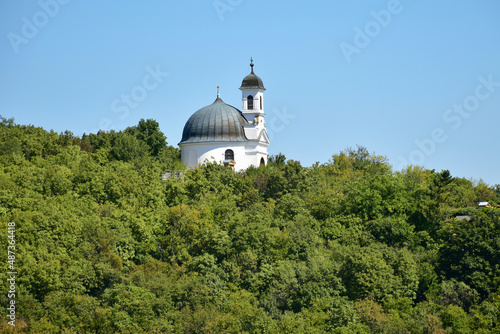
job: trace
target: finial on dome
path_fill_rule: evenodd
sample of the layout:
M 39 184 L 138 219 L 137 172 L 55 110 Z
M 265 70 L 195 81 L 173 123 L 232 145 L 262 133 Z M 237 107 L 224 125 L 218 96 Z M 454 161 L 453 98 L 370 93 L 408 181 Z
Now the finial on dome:
M 251 64 L 250 62 L 251 69 L 251 73 L 255 73 L 253 71 L 253 65 L 254 67 L 252 56 L 251 58 Z
M 218 85 L 217 88 L 217 98 L 220 98 L 219 87 Z

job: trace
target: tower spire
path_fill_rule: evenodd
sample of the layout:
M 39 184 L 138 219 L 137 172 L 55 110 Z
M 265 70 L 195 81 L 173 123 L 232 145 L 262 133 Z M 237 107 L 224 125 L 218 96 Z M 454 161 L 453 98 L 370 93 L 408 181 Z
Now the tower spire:
M 218 85 L 217 88 L 217 98 L 220 98 L 219 87 Z
M 252 56 L 251 58 L 251 64 L 250 62 L 251 69 L 251 73 L 255 73 L 253 72 L 253 68 L 254 66 Z

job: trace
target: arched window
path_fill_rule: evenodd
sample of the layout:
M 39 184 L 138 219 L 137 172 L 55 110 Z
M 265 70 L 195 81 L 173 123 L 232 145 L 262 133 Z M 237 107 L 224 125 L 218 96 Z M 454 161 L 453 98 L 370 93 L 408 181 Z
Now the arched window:
M 265 161 L 263 157 L 261 157 L 260 164 L 260 166 L 265 166 Z
M 234 154 L 233 150 L 229 149 L 225 151 L 225 160 L 234 160 Z
M 251 95 L 250 94 L 247 98 L 247 108 L 248 110 L 252 110 L 254 109 L 253 104 L 253 96 Z
M 263 105 L 262 96 L 260 96 L 260 110 L 263 110 Z

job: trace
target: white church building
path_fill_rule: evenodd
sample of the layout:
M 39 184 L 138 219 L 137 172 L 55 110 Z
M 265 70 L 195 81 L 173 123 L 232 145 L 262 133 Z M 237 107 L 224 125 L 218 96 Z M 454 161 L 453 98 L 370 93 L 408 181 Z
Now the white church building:
M 181 160 L 189 168 L 197 167 L 207 161 L 223 164 L 232 168 L 236 171 L 246 170 L 250 166 L 266 165 L 268 157 L 267 147 L 270 143 L 265 126 L 264 113 L 264 94 L 265 89 L 262 81 L 253 71 L 254 64 L 251 59 L 251 73 L 243 79 L 240 89 L 242 93 L 242 111 L 223 102 L 218 91 L 216 100 L 211 104 L 198 110 L 189 118 L 184 127 L 182 137 L 179 145 L 181 149 Z

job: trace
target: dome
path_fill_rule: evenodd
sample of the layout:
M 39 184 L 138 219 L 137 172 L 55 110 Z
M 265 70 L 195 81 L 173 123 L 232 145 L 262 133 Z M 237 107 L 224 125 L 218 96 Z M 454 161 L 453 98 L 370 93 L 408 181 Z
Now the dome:
M 198 110 L 189 118 L 184 127 L 182 138 L 180 144 L 207 142 L 219 142 L 223 141 L 232 142 L 236 142 L 247 141 L 244 131 L 243 126 L 248 123 L 239 110 L 225 103 L 218 97 L 213 103 Z
M 253 61 L 251 61 L 251 73 L 244 78 L 241 85 L 240 89 L 260 89 L 265 90 L 262 80 L 256 75 L 255 74 L 253 70 L 253 65 L 254 67 Z

